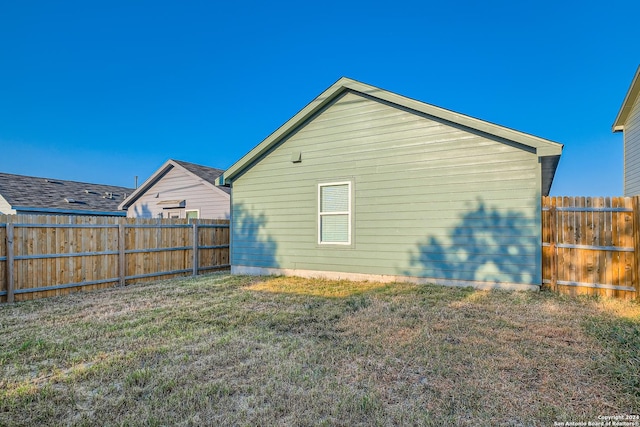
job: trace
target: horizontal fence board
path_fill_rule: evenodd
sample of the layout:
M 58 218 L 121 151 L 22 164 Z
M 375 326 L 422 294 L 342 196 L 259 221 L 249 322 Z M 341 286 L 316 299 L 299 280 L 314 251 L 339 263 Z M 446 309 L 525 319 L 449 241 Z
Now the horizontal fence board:
M 125 254 L 145 253 L 154 252 L 179 251 L 177 250 L 190 250 L 194 247 L 192 246 L 180 246 L 176 247 L 169 247 L 151 248 L 139 249 L 125 250 Z
M 78 257 L 95 256 L 112 255 L 116 255 L 120 252 L 114 251 L 103 251 L 99 252 L 87 252 L 71 253 L 49 254 L 41 254 L 27 255 L 15 256 L 13 260 L 43 259 L 63 258 Z
M 555 211 L 562 212 L 633 212 L 634 210 L 630 208 L 610 208 L 604 207 L 600 208 L 590 207 L 557 207 Z M 541 211 L 545 212 L 549 211 L 550 207 L 544 207 Z
M 106 228 L 118 228 L 117 224 L 108 225 L 106 224 L 62 224 L 48 223 L 44 224 L 24 223 L 13 223 L 14 227 L 29 228 L 67 228 L 74 229 L 89 228 L 93 229 Z
M 117 276 L 116 278 L 106 279 L 101 280 L 91 281 L 76 283 L 65 284 L 52 286 L 40 287 L 21 289 L 15 291 L 16 294 L 28 293 L 45 291 L 49 291 L 70 288 L 77 288 L 96 285 L 100 284 L 111 283 L 116 283 L 119 279 Z
M 25 300 L 60 295 L 81 290 L 90 290 L 160 278 L 229 268 L 229 220 L 141 219 L 106 217 L 26 215 L 0 215 L 0 302 Z M 13 238 L 10 245 L 7 232 L 10 227 Z
M 203 267 L 199 267 L 198 270 L 201 271 L 213 270 L 216 269 L 216 270 L 223 269 L 227 269 L 231 267 L 231 265 L 229 264 L 222 264 L 224 265 L 213 266 Z
M 594 283 L 579 282 L 561 281 L 556 282 L 558 285 L 567 286 L 583 287 L 615 290 L 630 291 L 635 291 L 635 288 L 631 287 L 620 286 L 616 286 L 608 284 Z M 544 280 L 543 283 L 547 284 L 551 281 L 547 280 Z
M 570 244 L 556 243 L 554 247 L 560 248 L 573 249 L 596 250 L 608 251 L 621 252 L 634 252 L 635 248 L 631 247 L 602 246 L 584 245 Z M 544 247 L 549 247 L 550 243 L 546 242 L 542 242 Z

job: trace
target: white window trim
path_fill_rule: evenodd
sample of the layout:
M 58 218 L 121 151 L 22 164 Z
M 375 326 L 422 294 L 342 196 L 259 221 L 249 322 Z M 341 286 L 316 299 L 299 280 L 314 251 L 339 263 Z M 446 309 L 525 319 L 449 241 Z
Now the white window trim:
M 164 215 L 164 218 L 169 219 L 183 219 L 184 217 L 184 208 L 174 208 L 170 209 L 165 209 L 166 215 Z M 170 216 L 173 214 L 177 214 L 178 216 L 174 218 L 174 217 Z
M 185 210 L 185 218 L 188 218 L 188 213 L 191 212 L 195 212 L 197 213 L 197 217 L 194 219 L 200 219 L 200 210 L 198 209 L 188 209 L 190 210 Z
M 352 213 L 351 215 L 352 207 L 352 185 L 351 181 L 341 181 L 337 182 L 318 183 L 318 202 L 317 207 L 318 217 L 317 221 L 318 243 L 320 245 L 338 245 L 347 246 L 351 245 L 352 235 Z M 322 203 L 321 198 L 321 188 L 323 187 L 341 185 L 346 185 L 348 186 L 348 210 L 343 212 L 328 212 L 322 213 L 321 210 Z M 322 229 L 321 228 L 322 221 L 321 220 L 322 216 L 329 216 L 332 215 L 347 215 L 348 219 L 347 221 L 348 227 L 348 238 L 346 242 L 323 242 L 321 234 Z

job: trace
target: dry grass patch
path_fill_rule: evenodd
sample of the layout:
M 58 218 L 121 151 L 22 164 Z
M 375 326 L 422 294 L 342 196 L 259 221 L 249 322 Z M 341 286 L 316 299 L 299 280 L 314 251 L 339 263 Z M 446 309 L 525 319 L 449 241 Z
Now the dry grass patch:
M 278 293 L 331 298 L 343 298 L 368 293 L 372 291 L 389 288 L 389 284 L 368 281 L 360 282 L 341 280 L 312 279 L 296 277 L 278 277 L 256 283 L 246 288 L 253 291 Z
M 64 424 L 71 425 L 547 425 L 557 421 L 597 420 L 597 416 L 635 412 L 640 406 L 638 371 L 640 348 L 640 306 L 634 303 L 593 299 L 571 299 L 544 293 L 514 293 L 414 285 L 279 278 L 236 277 L 218 274 L 194 279 L 174 280 L 0 306 L 0 425 Z

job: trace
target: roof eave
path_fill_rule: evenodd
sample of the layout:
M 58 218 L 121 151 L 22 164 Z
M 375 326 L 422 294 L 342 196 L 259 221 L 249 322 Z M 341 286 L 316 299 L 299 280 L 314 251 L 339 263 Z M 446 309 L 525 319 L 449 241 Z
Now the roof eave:
M 118 207 L 118 209 L 123 210 L 127 210 L 130 206 L 134 204 L 138 198 L 142 196 L 146 191 L 158 181 L 172 168 L 179 165 L 171 160 L 173 159 L 169 159 L 155 172 L 128 196 Z
M 197 181 L 210 188 L 214 190 L 222 192 L 222 193 L 227 194 L 222 190 L 216 186 L 218 181 L 217 177 L 214 184 L 203 178 L 197 174 L 189 170 L 179 163 L 175 161 L 170 160 L 175 166 L 181 169 L 190 176 L 197 180 Z
M 225 171 L 221 176 L 216 179 L 216 185 L 225 185 L 230 184 L 231 179 L 271 149 L 271 147 L 299 125 L 308 119 L 343 92 L 346 88 L 344 83 L 351 80 L 343 77 L 342 77 L 309 103 L 301 110 L 271 134 Z
M 559 143 L 492 123 L 466 115 L 409 98 L 355 81 L 350 81 L 347 87 L 355 91 L 363 93 L 418 112 L 424 114 L 478 131 L 522 144 L 535 149 L 539 156 L 556 155 L 561 154 L 563 145 Z
M 42 208 L 26 206 L 11 206 L 12 209 L 18 212 L 19 211 L 42 213 L 61 214 L 73 214 L 93 216 L 126 216 L 126 211 L 121 210 L 115 211 L 101 211 L 85 210 L 71 209 L 49 208 Z
M 639 65 L 622 104 L 619 110 L 616 118 L 612 126 L 612 133 L 624 131 L 624 126 L 630 112 L 637 98 L 640 94 L 640 67 Z

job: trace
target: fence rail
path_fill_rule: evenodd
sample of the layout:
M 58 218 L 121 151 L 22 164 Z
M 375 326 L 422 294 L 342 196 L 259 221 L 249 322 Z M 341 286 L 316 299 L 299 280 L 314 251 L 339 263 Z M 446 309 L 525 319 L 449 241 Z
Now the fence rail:
M 542 197 L 542 262 L 543 284 L 561 293 L 570 294 L 588 294 L 630 299 L 640 297 L 640 288 L 638 282 L 640 250 L 639 197 L 634 197 Z
M 189 223 L 185 220 L 160 220 L 71 216 L 50 216 L 0 215 L 0 302 L 32 299 L 62 294 L 84 289 L 95 289 L 186 274 L 196 275 L 202 272 L 229 268 L 229 220 L 199 220 Z

